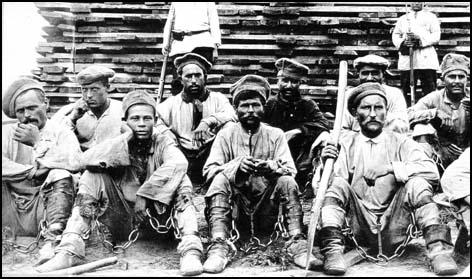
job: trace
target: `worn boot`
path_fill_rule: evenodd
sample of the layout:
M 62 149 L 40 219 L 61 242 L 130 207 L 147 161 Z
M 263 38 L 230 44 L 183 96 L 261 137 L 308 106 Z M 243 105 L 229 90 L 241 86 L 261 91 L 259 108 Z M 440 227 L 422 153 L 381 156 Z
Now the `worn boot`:
M 430 262 L 430 265 L 434 273 L 440 275 L 452 275 L 457 274 L 458 270 L 457 264 L 451 256 L 452 248 L 450 232 L 450 229 L 447 225 L 441 224 L 427 226 L 423 230 L 423 234 L 425 241 L 426 246 L 428 250 L 427 256 Z
M 35 268 L 37 272 L 43 273 L 52 271 L 59 270 L 75 266 L 83 263 L 83 260 L 81 259 L 77 256 L 71 253 L 64 251 L 60 251 L 54 255 L 54 257 L 45 263 Z
M 208 273 L 219 273 L 223 271 L 230 260 L 230 247 L 225 240 L 219 238 L 214 240 L 213 240 L 208 249 L 207 255 L 207 259 L 203 266 L 204 271 Z
M 293 257 L 293 262 L 298 266 L 305 269 L 306 265 L 307 254 L 308 244 L 306 238 L 303 234 L 299 234 L 291 237 L 286 243 L 285 246 L 287 253 Z M 309 263 L 309 269 L 313 270 L 321 268 L 323 266 L 323 262 L 321 258 L 316 257 L 311 253 Z
M 203 253 L 203 247 L 201 241 L 199 237 L 195 235 L 184 235 L 181 240 L 177 249 L 181 255 L 180 260 L 180 270 L 183 276 L 189 276 L 198 275 L 203 272 L 203 268 L 201 260 Z
M 212 240 L 207 252 L 207 258 L 203 266 L 204 272 L 213 273 L 219 273 L 223 271 L 230 260 L 230 252 L 231 248 L 227 242 L 229 235 L 229 229 L 231 209 L 229 201 L 229 197 L 221 194 L 217 194 L 207 199 L 206 216 L 210 231 L 210 235 Z
M 321 241 L 321 251 L 325 258 L 324 261 L 324 270 L 326 274 L 333 275 L 343 275 L 347 270 L 347 266 L 344 260 L 343 254 L 344 252 L 344 237 L 342 234 L 340 229 L 336 227 L 325 227 L 320 230 L 319 234 Z

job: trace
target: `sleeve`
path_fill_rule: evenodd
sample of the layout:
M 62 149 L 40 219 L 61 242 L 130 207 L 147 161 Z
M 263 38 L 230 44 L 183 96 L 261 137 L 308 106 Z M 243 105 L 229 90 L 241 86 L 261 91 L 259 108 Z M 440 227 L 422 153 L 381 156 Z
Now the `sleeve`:
M 108 139 L 94 146 L 82 153 L 80 160 L 80 166 L 83 168 L 91 168 L 89 167 L 98 168 L 110 168 L 122 166 L 126 166 L 130 165 L 129 154 L 128 142 L 125 135 L 121 135 L 112 139 Z
M 171 34 L 170 34 L 172 30 L 172 24 L 174 20 L 175 16 L 175 9 L 173 4 L 171 4 L 168 15 L 163 31 L 163 35 L 162 52 L 164 55 L 164 50 L 166 47 L 170 50 Z
M 207 123 L 211 128 L 215 128 L 217 129 L 221 127 L 225 124 L 230 121 L 236 122 L 237 117 L 233 107 L 225 96 L 221 94 L 217 94 L 215 98 L 216 100 L 216 107 L 213 113 L 200 121 Z
M 210 153 L 206 162 L 203 168 L 203 174 L 208 181 L 212 180 L 218 173 L 223 172 L 226 177 L 233 183 L 236 181 L 236 176 L 241 162 L 243 158 L 242 156 L 230 160 L 229 156 L 230 146 L 226 138 L 224 133 L 220 132 L 216 136 L 211 148 Z M 234 145 L 238 143 L 233 142 Z
M 51 117 L 50 121 L 52 121 L 60 125 L 67 127 L 70 131 L 75 131 L 76 127 L 72 122 L 69 117 L 69 115 L 72 111 L 74 107 L 75 103 L 64 106 L 60 109 Z
M 5 125 L 2 129 L 2 181 L 9 181 L 7 182 L 20 181 L 29 178 L 30 173 L 33 171 L 34 167 L 33 165 L 25 164 L 21 164 L 14 161 L 14 154 L 18 147 L 18 143 L 12 139 L 13 135 L 13 125 Z
M 440 40 L 440 34 L 441 32 L 440 27 L 440 23 L 437 17 L 433 13 L 429 13 L 429 25 L 428 25 L 426 30 L 422 30 L 419 35 L 422 47 L 426 47 L 438 44 Z
M 298 128 L 301 130 L 303 135 L 308 137 L 314 141 L 321 133 L 325 131 L 329 131 L 329 125 L 328 121 L 324 116 L 315 102 L 311 100 L 308 100 L 305 105 L 305 121 L 299 124 Z
M 172 102 L 173 97 L 170 97 L 163 102 L 159 104 L 158 104 L 156 108 L 159 119 L 158 121 L 162 121 L 166 126 L 170 126 L 170 118 Z
M 422 177 L 432 184 L 437 184 L 439 180 L 439 173 L 436 165 L 433 160 L 428 157 L 425 152 L 419 144 L 413 140 L 406 137 L 402 137 L 399 149 L 400 160 L 392 162 L 395 177 L 398 182 L 406 183 L 410 179 L 416 177 Z
M 470 195 L 470 148 L 467 148 L 457 160 L 456 160 L 447 167 L 441 179 L 441 186 L 444 192 L 447 196 L 450 201 L 454 201 L 465 197 Z
M 405 39 L 404 38 L 403 29 L 403 25 L 405 20 L 404 16 L 403 16 L 398 19 L 396 24 L 392 33 L 392 41 L 394 45 L 398 50 Z
M 184 155 L 170 138 L 158 136 L 158 143 L 157 147 L 160 151 L 154 154 L 160 157 L 156 158 L 159 162 L 159 166 L 143 184 L 137 191 L 137 195 L 169 205 L 173 199 L 173 198 L 187 171 L 188 163 Z
M 296 175 L 297 171 L 292 157 L 290 151 L 285 135 L 281 132 L 277 138 L 275 142 L 275 147 L 274 160 L 268 160 L 271 167 L 276 174 L 285 175 L 290 175 L 294 177 Z
M 435 98 L 437 98 L 435 94 L 429 94 L 419 100 L 416 104 L 408 109 L 408 117 L 410 126 L 414 126 L 415 124 L 422 123 L 426 124 L 436 117 L 437 113 L 437 109 L 435 105 Z
M 221 34 L 219 22 L 219 19 L 216 6 L 214 2 L 209 2 L 208 6 L 208 10 L 210 26 L 210 32 L 213 38 L 215 44 L 218 48 L 221 44 Z

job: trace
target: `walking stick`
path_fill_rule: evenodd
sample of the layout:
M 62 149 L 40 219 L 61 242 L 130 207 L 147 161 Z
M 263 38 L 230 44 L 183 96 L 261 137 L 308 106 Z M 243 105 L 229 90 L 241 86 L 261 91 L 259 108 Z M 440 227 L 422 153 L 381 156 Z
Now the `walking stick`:
M 328 158 L 324 164 L 324 168 L 316 195 L 316 196 L 311 209 L 311 215 L 308 234 L 308 246 L 306 264 L 305 270 L 308 270 L 310 257 L 313 250 L 316 229 L 321 213 L 321 207 L 324 200 L 330 177 L 333 169 L 335 159 Z M 336 115 L 333 132 L 331 135 L 337 147 L 341 130 L 345 100 L 345 91 L 347 84 L 347 70 L 348 66 L 346 61 L 341 61 L 339 69 L 338 94 L 336 108 Z
M 415 103 L 415 88 L 414 69 L 413 57 L 414 55 L 413 46 L 410 46 L 409 49 L 409 58 L 410 76 L 409 80 L 410 86 L 410 98 L 411 102 L 410 106 L 413 106 Z M 407 11 L 408 33 L 412 32 L 411 31 L 411 26 L 410 19 L 408 16 L 408 10 Z M 407 6 L 405 7 L 408 9 Z
M 44 275 L 78 275 L 83 273 L 90 272 L 94 271 L 96 269 L 107 266 L 117 263 L 118 259 L 115 255 L 114 257 L 111 257 L 84 264 L 64 269 L 53 271 L 46 273 L 41 274 Z
M 175 15 L 173 15 L 170 30 L 168 34 L 167 43 L 168 41 L 168 46 L 161 46 L 169 51 L 165 52 L 162 67 L 161 69 L 159 82 L 158 95 L 156 101 L 158 105 L 162 99 L 164 89 L 165 77 L 166 70 L 168 57 L 169 57 L 170 50 L 172 43 L 172 32 L 174 24 Z

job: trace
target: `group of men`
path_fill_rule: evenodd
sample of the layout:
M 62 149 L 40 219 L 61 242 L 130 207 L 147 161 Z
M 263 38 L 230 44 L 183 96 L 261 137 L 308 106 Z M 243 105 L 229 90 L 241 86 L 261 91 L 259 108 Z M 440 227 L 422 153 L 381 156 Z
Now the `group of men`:
M 179 239 L 180 269 L 183 275 L 222 272 L 231 260 L 237 246 L 260 241 L 258 237 L 272 235 L 276 229 L 284 233 L 286 250 L 296 265 L 313 269 L 322 267 L 327 274 L 344 274 L 348 268 L 343 257 L 347 240 L 342 229 L 350 228 L 349 238 L 383 256 L 393 253 L 405 241 L 414 223 L 423 233 L 431 267 L 436 274 L 455 274 L 459 270 L 451 255 L 452 242 L 449 227 L 441 222 L 438 206 L 432 196 L 442 189 L 453 203 L 470 208 L 470 193 L 462 181 L 470 178 L 470 167 L 464 158 L 469 156 L 469 91 L 466 86 L 469 75 L 469 58 L 453 53 L 445 55 L 440 68 L 445 87 L 426 95 L 409 108 L 401 90 L 385 84 L 384 75 L 389 66 L 389 60 L 376 55 L 361 56 L 353 62 L 361 84 L 347 92 L 347 103 L 342 120 L 343 132 L 338 147 L 331 142 L 330 124 L 315 102 L 301 97 L 300 85 L 308 78 L 309 68 L 293 59 L 281 58 L 276 61 L 278 93 L 273 94 L 267 79 L 257 75 L 246 75 L 230 87 L 232 104 L 224 94 L 207 89 L 206 80 L 213 63 L 198 53 L 187 53 L 173 60 L 183 90 L 159 104 L 145 90 L 132 90 L 120 101 L 111 99 L 108 93 L 114 70 L 94 65 L 81 71 L 75 79 L 82 89 L 82 99 L 62 108 L 49 120 L 46 114 L 48 102 L 41 84 L 25 77 L 13 83 L 4 95 L 2 108 L 7 116 L 18 119 L 18 123 L 5 125 L 2 135 L 2 227 L 9 226 L 19 235 L 43 235 L 47 243 L 41 248 L 37 271 L 46 272 L 81 264 L 85 256 L 86 239 L 97 228 L 111 246 L 140 232 L 145 237 L 155 237 L 164 223 L 172 223 L 175 236 Z M 308 255 L 300 193 L 311 186 L 316 149 L 322 146 L 320 170 L 328 157 L 337 160 L 322 209 L 318 243 L 324 258 Z M 205 216 L 209 229 L 209 244 L 205 251 L 200 238 L 196 212 L 193 202 L 193 187 L 198 184 L 205 187 Z M 415 45 L 415 36 L 405 35 L 399 45 Z M 462 174 L 460 183 L 453 183 L 456 173 Z M 417 47 L 429 47 L 423 40 Z

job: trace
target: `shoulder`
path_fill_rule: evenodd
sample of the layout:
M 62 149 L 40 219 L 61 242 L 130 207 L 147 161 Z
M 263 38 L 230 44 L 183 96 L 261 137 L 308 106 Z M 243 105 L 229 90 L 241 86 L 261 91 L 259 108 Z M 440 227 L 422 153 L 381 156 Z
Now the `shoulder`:
M 218 100 L 227 101 L 229 102 L 228 98 L 222 93 L 215 91 L 208 91 L 210 92 L 209 94 L 209 98 Z
M 121 114 L 122 106 L 122 102 L 118 100 L 112 99 L 110 99 L 110 109 L 114 111 L 119 111 Z
M 344 148 L 349 149 L 350 146 L 352 146 L 356 138 L 357 138 L 360 136 L 360 132 L 358 131 L 349 130 L 345 129 L 342 129 L 340 135 L 339 140 L 339 144 L 344 147 Z
M 275 127 L 269 125 L 264 123 L 261 123 L 261 127 L 260 127 L 264 133 L 267 133 L 275 137 L 285 137 L 285 135 L 282 129 Z
M 387 97 L 392 96 L 399 95 L 403 96 L 401 89 L 384 84 L 383 85 L 383 86 L 386 92 Z

